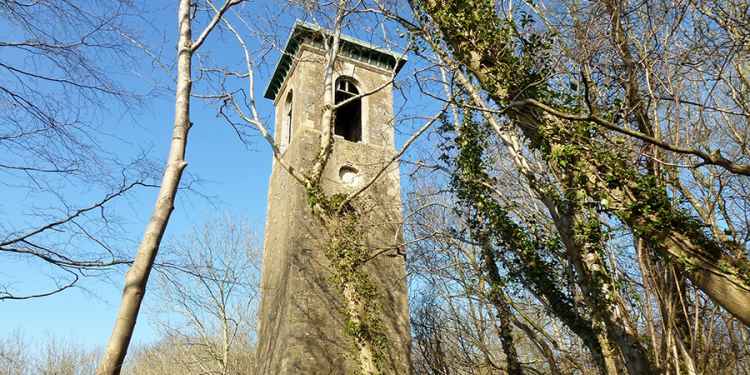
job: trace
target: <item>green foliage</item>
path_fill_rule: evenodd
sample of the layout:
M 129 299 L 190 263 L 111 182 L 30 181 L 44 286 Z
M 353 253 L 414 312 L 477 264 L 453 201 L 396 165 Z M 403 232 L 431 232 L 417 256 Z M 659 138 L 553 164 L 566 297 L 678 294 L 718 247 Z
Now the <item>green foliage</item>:
M 619 220 L 628 226 L 635 235 L 646 240 L 652 248 L 664 250 L 658 253 L 664 257 L 668 257 L 662 241 L 671 233 L 680 233 L 701 249 L 700 258 L 718 264 L 720 260 L 731 266 L 725 270 L 733 269 L 737 271 L 735 275 L 748 282 L 750 278 L 747 262 L 741 259 L 728 259 L 725 254 L 731 253 L 733 244 L 723 243 L 710 237 L 704 224 L 697 218 L 687 213 L 669 195 L 665 184 L 659 176 L 643 171 L 629 157 L 630 149 L 607 142 L 601 128 L 590 122 L 575 122 L 557 121 L 550 119 L 544 123 L 536 134 L 540 137 L 533 148 L 544 156 L 550 166 L 561 172 L 570 194 L 565 197 L 580 204 L 592 204 L 597 211 Z M 688 272 L 695 271 L 697 261 L 688 257 L 674 260 Z
M 451 1 L 422 0 L 417 2 L 417 6 L 425 11 L 433 22 L 443 33 L 444 38 L 457 60 L 467 62 L 467 67 L 474 73 L 484 78 L 485 89 L 492 91 L 503 91 L 510 99 L 518 96 L 540 98 L 545 97 L 546 93 L 545 86 L 539 84 L 549 72 L 545 63 L 549 58 L 549 51 L 552 35 L 532 31 L 533 17 L 527 13 L 521 13 L 520 22 L 500 19 L 496 16 L 497 2 L 490 0 L 473 0 Z M 522 31 L 525 37 L 518 37 Z
M 488 238 L 499 252 L 496 258 L 504 260 L 510 271 L 508 276 L 529 288 L 537 295 L 548 299 L 548 308 L 578 334 L 588 332 L 586 339 L 595 340 L 591 324 L 578 314 L 573 299 L 561 290 L 559 286 L 564 284 L 553 264 L 546 259 L 544 254 L 556 254 L 563 247 L 557 236 L 542 236 L 544 228 L 530 227 L 526 228 L 512 219 L 511 212 L 493 197 L 493 192 L 487 187 L 492 185 L 492 178 L 487 172 L 488 167 L 485 158 L 485 150 L 487 146 L 486 126 L 476 122 L 471 114 L 466 114 L 462 125 L 454 141 L 459 153 L 450 160 L 455 170 L 451 182 L 452 190 L 457 197 L 460 204 L 467 209 L 463 213 L 468 224 L 473 238 Z
M 622 140 L 613 139 L 597 125 L 588 121 L 568 121 L 553 117 L 532 106 L 514 106 L 505 111 L 507 118 L 517 126 L 527 138 L 529 148 L 542 156 L 565 186 L 564 195 L 559 202 L 561 206 L 581 212 L 594 210 L 587 214 L 590 218 L 597 213 L 605 214 L 626 224 L 634 234 L 647 240 L 656 249 L 663 248 L 662 241 L 668 233 L 680 233 L 701 249 L 700 257 L 715 263 L 733 252 L 732 246 L 711 237 L 702 223 L 680 207 L 679 202 L 674 202 L 660 178 L 641 168 L 633 156 L 637 151 L 630 148 Z M 524 99 L 534 99 L 555 105 L 557 110 L 568 113 L 581 113 L 578 85 L 554 85 L 548 75 L 550 68 L 549 50 L 555 35 L 532 31 L 534 20 L 528 16 L 520 17 L 521 31 L 515 21 L 502 18 L 492 0 L 437 1 L 433 0 L 422 0 L 416 3 L 424 16 L 440 33 L 456 59 L 479 80 L 481 87 L 501 109 Z M 600 235 L 591 230 L 597 223 L 576 223 L 577 239 L 589 241 L 600 241 Z M 749 267 L 745 258 L 724 260 L 742 280 L 750 281 Z M 610 108 L 599 109 L 605 118 L 613 117 L 620 105 L 615 100 Z M 688 257 L 679 263 L 696 265 L 698 260 Z M 479 201 L 476 207 L 484 209 L 488 203 Z M 461 173 L 473 173 L 469 170 Z
M 369 247 L 363 242 L 362 209 L 365 204 L 363 200 L 359 199 L 342 206 L 347 198 L 346 194 L 325 195 L 317 185 L 307 190 L 308 203 L 327 230 L 329 237 L 324 252 L 332 268 L 331 282 L 344 297 L 345 301 L 354 303 L 357 307 L 356 318 L 348 311 L 342 312 L 346 317 L 344 332 L 353 340 L 357 349 L 367 344 L 372 350 L 376 366 L 380 369 L 384 360 L 388 341 L 382 319 L 381 295 L 365 268 L 372 255 Z

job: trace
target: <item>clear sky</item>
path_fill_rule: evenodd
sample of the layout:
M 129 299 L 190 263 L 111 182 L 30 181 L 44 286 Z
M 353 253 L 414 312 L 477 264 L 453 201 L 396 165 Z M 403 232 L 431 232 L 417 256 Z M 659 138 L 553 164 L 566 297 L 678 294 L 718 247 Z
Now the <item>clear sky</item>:
M 253 138 L 249 148 L 240 142 L 232 129 L 216 116 L 216 105 L 194 99 L 191 111 L 193 123 L 187 153 L 188 173 L 202 181 L 196 186 L 198 193 L 180 192 L 164 242 L 185 234 L 192 228 L 225 213 L 247 219 L 258 235 L 262 235 L 271 162 L 270 148 L 258 137 Z M 120 139 L 104 145 L 119 155 L 133 156 L 144 149 L 160 168 L 168 149 L 174 110 L 173 93 L 170 84 L 174 76 L 174 44 L 176 25 L 176 2 L 143 2 L 145 23 L 150 25 L 141 36 L 165 66 L 164 70 L 148 56 L 140 55 L 131 72 L 122 72 L 123 84 L 140 93 L 148 92 L 156 87 L 168 86 L 169 90 L 154 90 L 141 105 L 124 111 L 112 102 L 112 108 L 95 117 L 105 130 Z M 82 281 L 80 287 L 48 297 L 23 301 L 0 301 L 0 338 L 18 330 L 34 340 L 42 340 L 47 335 L 65 338 L 89 347 L 103 345 L 109 337 L 119 301 L 123 273 L 112 273 L 109 278 L 89 278 Z M 110 211 L 120 217 L 122 226 L 129 235 L 120 245 L 133 253 L 154 203 L 156 190 L 143 189 L 112 205 Z M 283 44 L 297 15 L 280 2 L 262 1 L 248 3 L 244 11 L 253 27 L 265 30 Z M 210 37 L 198 58 L 234 66 L 242 63 L 240 52 L 229 34 L 217 32 Z M 43 268 L 25 263 L 4 260 L 0 265 L 0 278 L 21 280 L 28 287 L 41 286 L 49 282 Z M 32 220 L 27 216 L 13 213 L 26 207 L 51 205 L 55 202 L 31 202 L 20 192 L 0 186 L 4 198 L 0 206 L 0 213 L 12 221 Z M 261 115 L 268 117 L 272 112 L 272 102 L 261 97 L 278 56 L 277 50 L 262 56 L 265 64 L 257 73 L 255 89 Z M 134 343 L 150 342 L 157 337 L 156 331 L 148 323 L 148 316 L 142 316 L 136 329 Z M 96 199 L 96 193 L 87 191 L 85 186 L 65 186 L 63 192 L 69 196 L 80 196 L 75 201 L 82 206 Z M 405 103 L 403 96 L 395 95 L 396 108 L 406 105 L 403 116 L 417 108 L 424 112 L 431 106 L 414 99 Z M 371 38 L 378 33 L 364 27 L 351 30 L 359 38 L 372 40 L 374 44 L 383 44 Z M 417 122 L 403 124 L 404 131 L 397 133 L 398 144 L 403 142 Z M 411 76 L 417 65 L 412 60 L 401 73 L 402 78 Z M 145 306 L 158 302 L 150 299 L 147 292 Z M 405 85 L 405 90 L 414 92 L 415 88 Z M 194 88 L 198 92 L 204 88 L 199 84 Z M 258 41 L 248 34 L 248 41 Z
M 198 193 L 180 192 L 165 238 L 166 243 L 211 219 L 226 213 L 246 219 L 258 233 L 262 234 L 266 203 L 267 182 L 270 172 L 271 161 L 267 146 L 257 137 L 249 149 L 238 140 L 232 129 L 216 116 L 216 108 L 211 104 L 194 99 L 190 115 L 195 126 L 191 130 L 187 154 L 187 172 L 201 181 L 196 187 Z M 22 301 L 0 301 L 0 337 L 17 330 L 35 340 L 42 339 L 48 334 L 69 339 L 87 346 L 102 345 L 108 339 L 118 306 L 123 273 L 114 273 L 107 279 L 87 278 L 80 283 L 81 288 L 68 290 L 53 296 Z M 122 110 L 115 102 L 100 119 L 104 128 L 127 142 L 112 139 L 105 147 L 113 147 L 119 155 L 134 156 L 127 148 L 147 150 L 160 168 L 167 153 L 171 134 L 174 109 L 173 90 L 158 90 L 135 109 Z M 153 2 L 163 4 L 142 4 L 147 10 L 146 21 L 153 28 L 142 35 L 154 51 L 164 49 L 160 54 L 166 69 L 154 68 L 153 59 L 145 55 L 138 56 L 143 66 L 133 66 L 133 72 L 124 72 L 125 85 L 136 92 L 145 93 L 154 88 L 154 82 L 167 85 L 174 74 L 174 42 L 176 26 L 176 2 Z M 155 198 L 156 189 L 144 189 L 114 204 L 111 211 L 120 216 L 128 234 L 128 245 L 135 253 L 135 245 L 146 223 Z M 0 277 L 21 276 L 25 287 L 43 286 L 49 283 L 44 267 L 36 267 L 21 261 L 15 263 L 5 260 L 0 266 Z M 204 54 L 224 61 L 239 60 L 241 56 L 230 39 L 218 33 L 208 40 Z M 45 202 L 31 202 L 19 191 L 1 187 L 3 191 L 2 215 L 12 215 L 14 205 L 9 202 L 14 199 L 22 210 L 27 205 L 44 206 Z M 151 341 L 157 334 L 147 323 L 147 317 L 139 320 L 134 339 L 137 343 Z M 64 191 L 69 195 L 82 193 L 82 198 L 72 200 L 83 206 L 96 199 L 97 193 L 91 193 L 88 201 L 84 186 L 65 186 Z M 271 113 L 272 102 L 262 99 L 258 108 L 264 113 Z M 263 75 L 257 79 L 260 86 L 264 86 L 268 79 Z M 272 9 L 273 4 L 256 4 Z M 143 80 L 133 79 L 135 74 L 141 75 Z M 146 305 L 152 303 L 147 292 Z M 20 216 L 18 220 L 30 220 Z M 288 26 L 294 21 L 286 20 Z

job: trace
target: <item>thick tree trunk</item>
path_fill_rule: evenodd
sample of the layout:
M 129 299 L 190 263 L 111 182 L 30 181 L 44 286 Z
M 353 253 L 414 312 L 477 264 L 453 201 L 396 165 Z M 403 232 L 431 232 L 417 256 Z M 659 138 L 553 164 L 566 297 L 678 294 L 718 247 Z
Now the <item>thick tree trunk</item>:
M 523 375 L 524 373 L 514 342 L 511 325 L 513 315 L 502 287 L 502 279 L 498 269 L 494 252 L 487 236 L 481 232 L 474 234 L 481 244 L 483 267 L 490 284 L 490 289 L 488 295 L 490 302 L 495 306 L 500 325 L 500 339 L 504 354 L 506 355 L 507 371 L 509 375 Z
M 615 359 L 614 350 L 612 350 L 606 335 L 596 334 L 593 328 L 593 322 L 585 319 L 578 313 L 562 304 L 557 303 L 554 292 L 543 287 L 538 289 L 549 302 L 551 311 L 559 318 L 575 333 L 582 338 L 602 374 L 613 375 L 618 373 Z M 469 94 L 476 106 L 480 108 L 487 107 L 478 90 L 467 78 L 462 72 L 457 72 L 456 79 Z M 485 117 L 497 134 L 510 149 L 519 150 L 520 146 L 516 139 L 503 132 L 500 126 L 492 115 L 485 115 Z M 526 160 L 520 154 L 513 152 L 513 161 L 532 186 L 534 182 L 534 177 Z M 433 47 L 444 62 L 450 66 L 454 65 L 450 57 L 438 49 L 437 45 L 433 43 Z M 547 197 L 539 196 L 545 205 L 550 208 L 550 212 L 557 212 L 554 202 Z
M 732 263 L 732 259 L 722 257 L 715 259 L 706 255 L 705 249 L 690 237 L 676 231 L 668 232 L 662 242 L 664 250 L 674 258 L 688 263 L 686 273 L 689 279 L 704 292 L 715 302 L 720 305 L 747 326 L 750 326 L 750 285 L 746 279 L 742 277 L 744 271 Z M 662 239 L 654 238 L 658 241 Z
M 745 270 L 746 265 L 737 265 L 729 257 L 712 255 L 711 247 L 716 245 L 716 241 L 703 235 L 699 235 L 700 238 L 690 238 L 695 233 L 684 233 L 682 228 L 671 228 L 662 233 L 650 233 L 641 237 L 652 243 L 664 243 L 657 249 L 663 254 L 668 254 L 680 261 L 686 263 L 685 272 L 689 279 L 717 303 L 746 325 L 750 326 L 750 277 Z M 485 64 L 492 64 L 494 57 L 480 55 L 486 51 L 471 50 L 471 43 L 459 37 L 447 41 L 462 59 L 457 61 L 467 68 L 478 81 L 479 86 L 483 88 L 495 102 L 503 104 L 507 94 L 503 85 L 498 86 L 496 78 Z M 532 139 L 536 138 L 541 122 L 551 118 L 536 107 L 529 105 L 523 105 L 507 111 L 507 114 L 526 136 Z M 603 185 L 596 187 L 616 201 L 622 199 L 623 192 Z M 636 219 L 642 225 L 659 224 L 658 219 L 648 217 Z M 437 7 L 438 2 L 430 2 L 430 7 Z M 465 29 L 472 29 L 473 25 L 465 25 Z M 634 225 L 634 220 L 627 220 L 629 225 Z M 627 202 L 631 197 L 625 197 Z
M 183 171 L 187 164 L 184 158 L 190 125 L 189 110 L 191 86 L 191 70 L 192 44 L 190 17 L 190 0 L 180 0 L 178 15 L 179 28 L 177 78 L 174 127 L 167 163 L 155 207 L 142 239 L 134 262 L 126 276 L 121 303 L 113 331 L 108 343 L 106 351 L 97 370 L 97 375 L 119 375 L 129 345 L 146 289 L 147 282 L 164 233 L 174 206 L 174 201 Z

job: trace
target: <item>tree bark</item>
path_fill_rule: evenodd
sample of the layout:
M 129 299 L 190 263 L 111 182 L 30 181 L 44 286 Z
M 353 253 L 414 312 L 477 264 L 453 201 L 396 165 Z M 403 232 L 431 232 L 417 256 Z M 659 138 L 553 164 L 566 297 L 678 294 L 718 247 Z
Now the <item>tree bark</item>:
M 115 324 L 104 355 L 97 370 L 97 375 L 115 375 L 119 374 L 130 343 L 151 270 L 171 214 L 174 208 L 174 202 L 183 171 L 187 164 L 184 158 L 190 126 L 189 110 L 191 86 L 191 74 L 192 42 L 189 0 L 180 0 L 178 12 L 178 21 L 179 27 L 177 77 L 174 126 L 170 149 L 165 170 L 153 213 L 147 225 L 134 262 L 126 275 L 121 303 Z
M 717 241 L 701 233 L 688 232 L 688 228 L 672 227 L 658 232 L 642 233 L 641 237 L 653 244 L 663 245 L 654 247 L 662 254 L 672 256 L 674 264 L 684 263 L 683 268 L 687 277 L 712 299 L 745 324 L 750 327 L 750 277 L 746 271 L 748 260 L 742 259 L 740 265 L 728 256 L 714 254 L 714 248 L 719 245 Z M 508 100 L 506 87 L 498 83 L 503 81 L 493 70 L 506 63 L 498 58 L 492 51 L 476 49 L 468 35 L 451 33 L 451 25 L 444 25 L 437 21 L 435 25 L 440 30 L 453 51 L 458 63 L 466 67 L 493 101 L 500 104 Z M 532 140 L 538 138 L 538 131 L 545 121 L 566 119 L 558 114 L 549 114 L 535 106 L 530 104 L 522 104 L 507 110 L 506 114 L 523 133 Z M 632 196 L 632 191 L 625 192 L 599 184 L 596 189 L 625 204 L 639 201 Z M 646 226 L 659 223 L 659 218 L 651 217 L 630 218 L 623 220 L 630 226 Z M 428 1 L 425 6 L 427 13 L 433 15 L 447 6 L 444 2 Z M 462 18 L 462 30 L 469 30 L 478 27 L 471 18 Z
M 523 375 L 524 373 L 514 342 L 511 324 L 513 317 L 511 310 L 502 287 L 503 282 L 498 269 L 494 252 L 487 235 L 480 230 L 476 235 L 481 245 L 483 267 L 490 285 L 490 289 L 488 293 L 488 298 L 497 311 L 496 317 L 499 319 L 500 339 L 504 354 L 506 355 L 507 371 L 509 375 Z
M 597 250 L 604 247 L 604 243 L 593 243 L 579 240 L 575 230 L 576 226 L 582 226 L 587 218 L 583 207 L 570 208 L 560 204 L 556 204 L 548 208 L 566 250 L 568 261 L 573 265 L 578 282 L 583 292 L 584 299 L 591 309 L 592 322 L 601 332 L 599 338 L 605 353 L 605 362 L 610 373 L 617 373 L 617 368 L 614 356 L 608 357 L 606 348 L 610 347 L 610 352 L 615 349 L 610 346 L 617 346 L 624 358 L 624 364 L 630 374 L 657 373 L 656 367 L 649 358 L 646 349 L 642 344 L 636 333 L 629 331 L 625 316 L 617 310 L 616 298 L 619 294 L 618 290 L 613 286 L 614 281 L 604 261 Z M 566 182 L 566 189 L 574 189 L 577 187 Z M 596 212 L 588 212 L 588 218 L 595 217 Z
M 582 338 L 602 374 L 617 374 L 617 369 L 612 350 L 606 335 L 595 333 L 592 321 L 588 320 L 564 304 L 557 303 L 554 292 L 545 288 L 538 288 L 541 295 L 549 301 L 551 311 L 576 334 Z M 443 62 L 456 69 L 456 80 L 467 92 L 476 106 L 480 108 L 487 108 L 486 104 L 479 93 L 477 87 L 473 86 L 466 76 L 456 67 L 453 60 L 443 52 L 439 50 L 439 46 L 435 44 L 433 39 L 427 38 Z M 527 161 L 518 152 L 512 152 L 514 162 L 517 167 L 527 179 L 533 190 L 538 193 L 539 197 L 550 210 L 554 217 L 554 213 L 558 211 L 553 201 L 543 195 L 535 184 L 535 178 Z M 501 127 L 492 115 L 484 112 L 484 117 L 507 146 L 509 150 L 516 150 L 520 149 L 518 142 L 514 137 L 502 131 Z

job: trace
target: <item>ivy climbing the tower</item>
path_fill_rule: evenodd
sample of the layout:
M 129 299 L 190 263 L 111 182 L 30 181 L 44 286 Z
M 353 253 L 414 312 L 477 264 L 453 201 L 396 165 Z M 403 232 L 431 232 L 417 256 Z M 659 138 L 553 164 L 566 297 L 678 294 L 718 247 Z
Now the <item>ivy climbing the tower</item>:
M 372 260 L 372 252 L 362 234 L 367 232 L 364 227 L 368 205 L 366 197 L 349 200 L 347 194 L 337 194 L 327 195 L 317 186 L 307 189 L 308 203 L 317 218 L 326 230 L 327 237 L 324 249 L 324 254 L 329 262 L 332 270 L 330 281 L 343 297 L 345 304 L 343 313 L 345 317 L 345 334 L 351 338 L 359 354 L 351 360 L 359 364 L 359 374 L 366 375 L 381 374 L 388 342 L 382 317 L 381 293 L 366 270 L 367 263 Z

